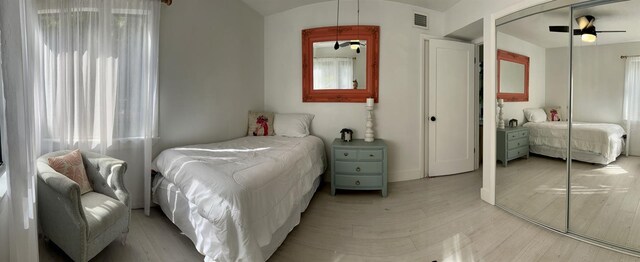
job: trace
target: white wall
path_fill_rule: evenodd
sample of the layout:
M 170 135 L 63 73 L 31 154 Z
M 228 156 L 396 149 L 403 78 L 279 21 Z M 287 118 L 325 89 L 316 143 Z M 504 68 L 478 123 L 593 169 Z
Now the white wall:
M 169 7 L 163 5 L 160 34 L 159 125 L 160 142 L 154 146 L 154 156 L 164 149 L 174 146 L 225 140 L 246 135 L 247 127 L 247 111 L 252 110 L 262 110 L 264 105 L 264 48 L 263 17 L 242 1 L 232 0 L 190 0 L 186 1 L 176 1 Z
M 558 106 L 562 107 L 561 116 L 563 120 L 568 118 L 567 112 L 568 108 L 568 99 L 569 67 L 569 52 L 567 47 L 563 47 L 561 48 L 548 48 L 546 51 L 546 79 L 545 84 L 546 88 L 545 97 L 546 106 Z
M 420 163 L 427 161 L 419 158 L 420 120 L 422 116 L 419 105 L 420 83 L 419 79 L 420 57 L 420 34 L 443 36 L 443 18 L 442 13 L 409 5 L 381 0 L 361 1 L 360 22 L 364 25 L 377 25 L 381 26 L 380 37 L 380 48 L 379 101 L 375 110 L 375 136 L 386 140 L 389 147 L 389 181 L 395 181 L 421 178 Z M 302 112 L 316 114 L 312 126 L 312 133 L 322 138 L 327 146 L 338 136 L 341 128 L 348 127 L 354 129 L 356 138 L 363 138 L 365 128 L 365 112 L 363 103 L 302 103 L 301 40 L 301 29 L 335 25 L 336 0 L 300 7 L 265 17 L 265 109 L 280 112 Z M 356 0 L 341 1 L 341 25 L 356 24 L 355 13 Z M 413 27 L 413 10 L 425 13 L 429 16 L 430 30 L 427 31 Z
M 523 111 L 526 108 L 539 108 L 545 106 L 545 77 L 546 73 L 545 69 L 546 53 L 545 48 L 536 45 L 504 33 L 498 32 L 497 44 L 498 48 L 504 50 L 526 56 L 530 58 L 529 75 L 529 101 L 525 102 L 505 102 L 503 109 L 504 118 L 507 123 L 509 119 L 517 119 L 520 125 L 525 122 Z
M 453 6 L 445 12 L 445 26 L 444 30 L 445 34 L 449 34 L 478 20 L 485 18 L 485 21 L 488 22 L 488 16 L 499 11 L 512 6 L 517 3 L 522 5 L 524 1 L 520 0 L 462 0 Z
M 9 211 L 10 207 L 8 197 L 4 196 L 0 196 L 0 261 L 9 261 L 9 226 L 10 228 L 9 219 L 10 218 Z M 2 177 L 1 179 L 6 179 L 6 177 Z
M 574 73 L 574 94 L 573 107 L 574 121 L 615 123 L 622 124 L 623 99 L 624 95 L 625 60 L 619 58 L 623 55 L 636 54 L 640 48 L 640 42 L 591 46 L 584 46 L 575 48 L 573 65 Z M 547 104 L 551 103 L 565 107 L 567 103 L 568 83 L 568 47 L 549 49 L 547 55 L 547 64 L 549 70 L 558 70 L 550 75 L 547 84 Z M 565 66 L 557 66 L 560 64 Z

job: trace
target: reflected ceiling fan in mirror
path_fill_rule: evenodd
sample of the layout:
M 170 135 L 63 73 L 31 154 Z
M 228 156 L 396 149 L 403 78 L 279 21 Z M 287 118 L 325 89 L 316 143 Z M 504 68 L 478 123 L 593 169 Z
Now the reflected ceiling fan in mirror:
M 594 25 L 595 17 L 590 15 L 586 15 L 575 18 L 579 29 L 573 29 L 573 35 L 580 35 L 582 41 L 587 42 L 595 42 L 597 39 L 597 33 L 623 33 L 627 31 L 623 30 L 596 30 L 596 27 Z M 569 32 L 569 26 L 549 26 L 549 32 L 562 32 L 566 33 Z
M 351 48 L 356 50 L 356 53 L 360 53 L 360 46 L 366 46 L 366 44 L 360 42 L 359 37 L 359 22 L 360 4 L 359 6 L 360 0 L 357 1 L 357 32 L 358 38 L 357 40 L 353 40 L 339 44 L 338 41 L 338 37 L 339 31 L 337 30 L 339 25 L 339 14 L 340 0 L 338 0 L 337 3 L 337 8 L 336 37 L 336 41 L 334 47 L 335 51 L 342 47 L 350 46 Z

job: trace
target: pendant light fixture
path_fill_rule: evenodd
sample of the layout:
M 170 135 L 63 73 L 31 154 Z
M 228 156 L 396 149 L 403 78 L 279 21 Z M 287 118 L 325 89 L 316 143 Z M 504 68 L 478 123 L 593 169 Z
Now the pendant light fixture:
M 337 0 L 337 7 L 336 24 L 336 41 L 334 45 L 334 49 L 337 50 L 338 50 L 340 46 L 339 45 L 338 41 L 339 27 L 339 14 L 340 0 Z
M 358 23 L 356 29 L 356 35 L 358 39 L 355 39 L 357 40 L 351 42 L 351 49 L 355 49 L 358 54 L 360 53 L 360 0 L 358 0 Z M 356 48 L 353 47 L 355 46 Z

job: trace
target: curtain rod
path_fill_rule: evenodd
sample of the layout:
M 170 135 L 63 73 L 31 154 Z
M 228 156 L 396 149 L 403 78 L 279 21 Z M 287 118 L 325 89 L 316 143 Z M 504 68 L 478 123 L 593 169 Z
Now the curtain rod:
M 640 55 L 625 55 L 627 56 L 624 55 L 619 57 L 622 59 L 625 59 L 629 57 L 640 57 Z

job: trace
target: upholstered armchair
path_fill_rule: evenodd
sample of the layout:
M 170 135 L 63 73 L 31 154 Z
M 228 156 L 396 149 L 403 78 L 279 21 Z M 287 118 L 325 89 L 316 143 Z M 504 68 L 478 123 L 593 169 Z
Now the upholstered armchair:
M 75 261 L 87 261 L 92 258 L 118 237 L 122 236 L 123 245 L 126 239 L 130 218 L 130 201 L 128 192 L 124 185 L 123 177 L 127 168 L 126 162 L 106 156 L 90 152 L 81 152 L 84 166 L 93 191 L 81 195 L 79 185 L 69 178 L 55 171 L 48 163 L 48 158 L 64 155 L 72 151 L 67 150 L 46 154 L 37 159 L 38 183 L 38 211 L 40 230 L 44 236 L 61 248 L 67 255 Z

